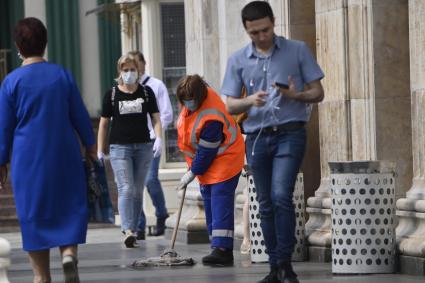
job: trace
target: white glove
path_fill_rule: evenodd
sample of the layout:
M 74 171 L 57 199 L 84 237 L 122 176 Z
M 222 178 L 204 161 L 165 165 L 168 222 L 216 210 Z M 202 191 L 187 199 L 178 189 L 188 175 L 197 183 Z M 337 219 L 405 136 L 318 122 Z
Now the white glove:
M 188 184 L 194 180 L 195 176 L 191 170 L 188 171 L 184 174 L 180 180 L 181 187 L 184 187 L 188 185 Z
M 97 152 L 97 156 L 99 160 L 103 160 L 105 158 L 105 154 L 103 152 L 99 151 Z
M 158 137 L 155 140 L 153 147 L 153 157 L 156 158 L 160 156 L 162 152 L 162 139 Z

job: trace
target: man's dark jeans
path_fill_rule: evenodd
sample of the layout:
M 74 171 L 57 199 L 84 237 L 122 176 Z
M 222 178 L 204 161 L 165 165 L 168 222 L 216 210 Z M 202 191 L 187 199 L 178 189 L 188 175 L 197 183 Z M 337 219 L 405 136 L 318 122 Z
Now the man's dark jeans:
M 306 132 L 305 127 L 293 130 L 283 130 L 276 132 L 261 133 L 254 147 L 254 142 L 258 135 L 257 133 L 247 135 L 246 142 L 246 150 L 248 162 L 251 171 L 252 171 L 260 207 L 259 208 L 261 216 L 261 225 L 263 232 L 270 265 L 276 267 L 283 262 L 291 260 L 291 256 L 295 245 L 295 209 L 293 203 L 293 193 L 297 175 L 304 155 L 306 142 Z

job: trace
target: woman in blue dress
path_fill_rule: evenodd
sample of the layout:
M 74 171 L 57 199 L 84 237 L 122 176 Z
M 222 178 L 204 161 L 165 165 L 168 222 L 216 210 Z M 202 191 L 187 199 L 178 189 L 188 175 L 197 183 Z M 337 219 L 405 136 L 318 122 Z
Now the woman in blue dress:
M 12 185 L 14 193 L 18 218 L 20 224 L 24 250 L 28 252 L 34 274 L 34 282 L 51 282 L 49 267 L 49 249 L 55 247 L 60 249 L 66 283 L 79 282 L 77 267 L 77 245 L 85 242 L 87 229 L 87 192 L 79 139 L 86 148 L 86 153 L 92 159 L 96 158 L 95 141 L 89 116 L 73 78 L 70 73 L 60 66 L 46 62 L 42 57 L 47 43 L 47 30 L 41 21 L 35 18 L 25 18 L 17 23 L 14 32 L 14 39 L 23 60 L 22 66 L 11 73 L 4 80 L 0 89 L 0 188 L 5 184 L 7 163 L 11 162 Z

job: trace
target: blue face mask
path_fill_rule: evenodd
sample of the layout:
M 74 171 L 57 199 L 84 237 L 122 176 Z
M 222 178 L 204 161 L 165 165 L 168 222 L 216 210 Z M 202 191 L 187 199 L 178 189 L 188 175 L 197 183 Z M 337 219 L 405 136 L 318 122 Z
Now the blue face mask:
M 184 106 L 190 110 L 192 112 L 196 111 L 197 107 L 195 100 L 191 99 L 193 100 L 183 100 L 183 102 Z

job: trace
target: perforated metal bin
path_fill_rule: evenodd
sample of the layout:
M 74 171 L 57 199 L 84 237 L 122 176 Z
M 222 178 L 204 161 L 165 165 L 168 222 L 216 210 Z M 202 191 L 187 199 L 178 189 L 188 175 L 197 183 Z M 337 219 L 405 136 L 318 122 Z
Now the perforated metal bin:
M 248 176 L 248 187 L 249 209 L 249 222 L 251 246 L 251 262 L 268 262 L 268 256 L 265 251 L 266 249 L 262 230 L 260 226 L 261 222 L 259 210 L 259 205 L 253 178 L 249 173 Z M 296 216 L 296 228 L 295 233 L 296 239 L 296 243 L 292 257 L 292 261 L 304 261 L 306 258 L 305 233 L 305 214 L 304 191 L 303 174 L 299 172 L 295 186 L 293 199 L 294 201 Z
M 394 163 L 379 161 L 365 161 L 363 162 L 330 162 L 331 171 L 332 221 L 332 273 L 394 273 L 395 251 L 395 188 Z

